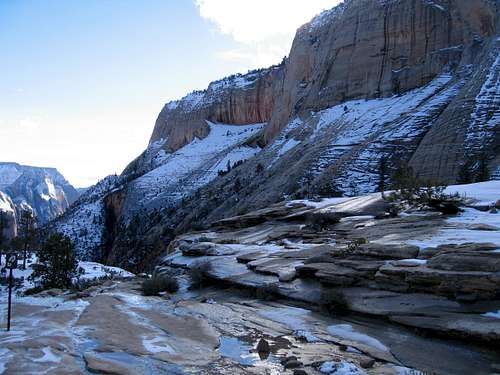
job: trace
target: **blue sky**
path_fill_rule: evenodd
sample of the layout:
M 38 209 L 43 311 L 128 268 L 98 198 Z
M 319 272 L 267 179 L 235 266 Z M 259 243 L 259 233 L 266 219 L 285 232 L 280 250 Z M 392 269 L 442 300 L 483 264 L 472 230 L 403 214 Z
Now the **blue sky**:
M 295 29 L 323 9 L 333 6 L 339 0 L 256 0 L 252 1 L 240 0 L 0 0 L 0 78 L 0 161 L 14 161 L 25 164 L 57 167 L 75 186 L 87 186 L 112 173 L 118 173 L 146 147 L 157 115 L 165 102 L 178 98 L 195 89 L 203 89 L 211 81 L 227 75 L 279 62 L 289 49 Z M 283 11 L 281 17 L 275 17 L 278 10 Z

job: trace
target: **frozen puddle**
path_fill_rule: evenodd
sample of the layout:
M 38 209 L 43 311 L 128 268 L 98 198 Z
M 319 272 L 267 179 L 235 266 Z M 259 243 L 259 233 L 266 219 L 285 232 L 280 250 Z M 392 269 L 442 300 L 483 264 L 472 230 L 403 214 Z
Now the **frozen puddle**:
M 259 315 L 280 324 L 282 324 L 292 330 L 295 336 L 301 338 L 310 343 L 321 341 L 309 330 L 309 326 L 307 323 L 307 318 L 311 316 L 311 311 L 305 309 L 293 307 L 281 307 L 279 308 L 274 308 L 258 312 Z
M 218 350 L 223 357 L 226 357 L 242 365 L 248 366 L 256 364 L 260 359 L 257 353 L 251 353 L 252 348 L 251 346 L 243 342 L 237 338 L 231 337 L 226 337 L 224 336 L 220 338 L 220 346 Z
M 52 362 L 56 363 L 60 362 L 60 358 L 53 354 L 53 353 L 50 347 L 45 347 L 41 349 L 43 356 L 39 358 L 33 359 L 34 362 Z

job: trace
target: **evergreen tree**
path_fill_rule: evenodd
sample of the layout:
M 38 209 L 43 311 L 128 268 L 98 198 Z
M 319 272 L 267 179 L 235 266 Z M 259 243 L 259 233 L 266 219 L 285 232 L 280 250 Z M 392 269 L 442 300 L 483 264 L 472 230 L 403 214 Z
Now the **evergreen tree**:
M 74 245 L 69 238 L 61 234 L 57 233 L 52 235 L 48 238 L 37 252 L 38 262 L 33 268 L 34 270 L 30 278 L 31 280 L 39 283 L 44 289 L 53 288 L 70 288 L 73 278 L 79 276 L 78 264 L 75 253 Z
M 488 167 L 488 161 L 487 156 L 483 154 L 483 155 L 480 156 L 478 161 L 475 182 L 481 182 L 488 181 L 490 178 L 490 173 Z
M 472 158 L 468 157 L 465 161 L 460 167 L 458 174 L 457 182 L 461 184 L 465 184 L 472 183 L 474 180 L 474 164 L 475 164 Z
M 237 178 L 236 179 L 234 185 L 234 191 L 237 193 L 239 193 L 242 187 L 241 181 L 239 177 Z
M 383 156 L 380 161 L 379 168 L 379 190 L 382 194 L 382 198 L 384 196 L 385 188 L 385 182 L 387 177 L 388 171 L 387 160 L 385 156 Z
M 23 269 L 26 269 L 26 260 L 28 256 L 28 252 L 30 247 L 34 246 L 36 239 L 36 218 L 31 211 L 23 210 L 19 221 L 19 235 L 22 241 L 22 251 L 23 265 Z

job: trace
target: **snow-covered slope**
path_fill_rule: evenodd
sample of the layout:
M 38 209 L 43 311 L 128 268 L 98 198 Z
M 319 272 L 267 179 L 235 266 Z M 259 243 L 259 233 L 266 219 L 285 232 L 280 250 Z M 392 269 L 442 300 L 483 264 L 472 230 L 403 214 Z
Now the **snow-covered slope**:
M 81 257 L 87 259 L 100 259 L 105 251 L 106 234 L 109 234 L 110 227 L 119 221 L 122 226 L 128 225 L 133 218 L 139 223 L 144 223 L 149 216 L 163 209 L 174 206 L 194 191 L 210 182 L 230 167 L 252 157 L 260 151 L 260 147 L 247 145 L 246 141 L 254 137 L 266 124 L 232 125 L 207 122 L 210 130 L 208 136 L 202 139 L 196 138 L 191 142 L 174 152 L 168 152 L 163 148 L 164 140 L 152 143 L 141 157 L 141 174 L 131 168 L 121 176 L 112 176 L 108 177 L 95 186 L 88 189 L 66 214 L 51 223 L 52 228 L 69 236 L 75 243 Z
M 207 121 L 210 131 L 207 137 L 202 139 L 195 138 L 192 142 L 173 153 L 167 153 L 161 148 L 158 152 L 155 161 L 159 166 L 135 180 L 129 185 L 126 210 L 128 218 L 132 214 L 145 208 L 149 210 L 172 205 L 195 190 L 216 178 L 220 172 L 226 171 L 228 167 L 252 157 L 259 152 L 260 148 L 256 146 L 252 147 L 245 145 L 245 141 L 256 135 L 266 124 L 255 124 L 238 126 L 225 124 L 216 124 Z
M 82 258 L 89 259 L 95 259 L 99 257 L 97 253 L 103 245 L 105 230 L 105 222 L 106 218 L 105 211 L 104 198 L 115 189 L 121 187 L 121 179 L 117 176 L 109 176 L 87 189 L 83 195 L 72 205 L 71 209 L 49 224 L 50 228 L 67 236 L 72 239 L 77 251 Z
M 32 210 L 35 214 L 40 222 L 44 223 L 63 213 L 78 197 L 78 193 L 72 185 L 54 168 L 43 168 L 20 165 L 16 163 L 4 163 L 0 162 L 0 189 L 11 198 L 17 208 L 18 216 L 22 210 Z

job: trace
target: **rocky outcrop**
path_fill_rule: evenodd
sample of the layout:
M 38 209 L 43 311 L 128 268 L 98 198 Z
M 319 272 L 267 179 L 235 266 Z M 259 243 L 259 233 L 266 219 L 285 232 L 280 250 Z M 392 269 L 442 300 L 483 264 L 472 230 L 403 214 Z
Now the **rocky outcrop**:
M 60 215 L 77 199 L 79 194 L 73 186 L 54 168 L 44 168 L 25 166 L 14 163 L 0 163 L 0 189 L 11 198 L 17 209 L 18 216 L 24 210 L 33 211 L 39 222 L 43 224 Z
M 203 263 L 212 265 L 204 267 L 206 276 L 216 282 L 255 290 L 259 295 L 277 296 L 333 309 L 334 313 L 349 311 L 380 317 L 425 331 L 489 343 L 497 343 L 500 339 L 500 327 L 495 313 L 500 307 L 500 242 L 492 243 L 462 242 L 476 239 L 476 230 L 463 229 L 459 237 L 460 243 L 445 243 L 434 248 L 411 245 L 416 239 L 431 238 L 446 228 L 450 234 L 461 228 L 460 217 L 448 220 L 433 212 L 408 213 L 396 218 L 383 218 L 384 207 L 378 204 L 381 199 L 379 194 L 347 200 L 314 202 L 304 201 L 278 204 L 266 210 L 260 210 L 220 221 L 203 231 L 183 234 L 171 242 L 168 254 L 157 267 L 157 273 L 170 272 L 171 268 L 189 269 Z M 333 212 L 342 219 L 324 224 L 321 229 L 316 228 L 315 216 L 330 217 Z M 489 219 L 477 212 L 476 221 Z M 469 212 L 464 215 L 470 219 L 475 213 Z M 483 230 L 483 235 L 487 240 L 489 231 Z
M 16 208 L 10 197 L 1 191 L 0 192 L 0 225 L 1 223 L 0 231 L 1 229 L 0 237 L 9 240 L 17 236 L 17 221 Z
M 266 69 L 254 71 L 244 75 L 239 74 L 211 83 L 206 90 L 193 92 L 180 100 L 167 103 L 160 113 L 157 120 L 151 137 L 150 144 L 162 139 L 166 141 L 165 148 L 170 151 L 174 151 L 191 142 L 195 138 L 205 138 L 209 132 L 208 122 L 238 125 L 265 123 L 270 119 L 274 109 L 274 104 L 283 74 L 281 65 Z

